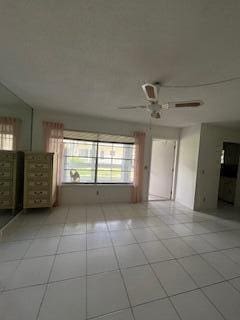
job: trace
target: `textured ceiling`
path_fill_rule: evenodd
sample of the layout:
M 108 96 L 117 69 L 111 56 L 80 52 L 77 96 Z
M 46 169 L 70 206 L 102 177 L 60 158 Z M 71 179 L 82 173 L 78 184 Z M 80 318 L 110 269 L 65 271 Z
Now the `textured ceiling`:
M 143 122 L 148 121 L 148 113 L 144 111 L 119 111 L 118 106 L 143 104 L 144 97 L 140 87 L 145 81 L 161 80 L 165 85 L 190 85 L 240 76 L 240 0 L 234 0 L 120 0 L 51 0 L 45 1 L 35 0 L 0 0 L 0 80 L 16 94 L 32 106 L 118 119 Z M 201 99 L 206 103 L 198 110 L 170 110 L 162 113 L 162 119 L 155 122 L 162 125 L 185 126 L 200 122 L 232 122 L 240 119 L 240 80 L 229 83 L 209 87 L 168 89 L 164 88 L 160 91 L 160 102 L 194 99 Z

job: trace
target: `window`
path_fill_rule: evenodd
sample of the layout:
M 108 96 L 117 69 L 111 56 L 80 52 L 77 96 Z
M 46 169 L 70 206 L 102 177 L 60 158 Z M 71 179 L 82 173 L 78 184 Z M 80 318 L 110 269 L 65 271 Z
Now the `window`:
M 10 134 L 0 133 L 0 150 L 13 150 L 13 134 Z
M 87 134 L 88 133 L 65 131 L 64 146 L 64 155 L 63 182 L 68 183 L 133 183 L 133 172 L 135 148 L 132 137 L 125 137 L 105 135 Z
M 1 117 L 0 115 L 0 150 L 16 150 L 18 139 L 19 141 L 19 138 L 20 120 L 15 118 L 7 117 Z

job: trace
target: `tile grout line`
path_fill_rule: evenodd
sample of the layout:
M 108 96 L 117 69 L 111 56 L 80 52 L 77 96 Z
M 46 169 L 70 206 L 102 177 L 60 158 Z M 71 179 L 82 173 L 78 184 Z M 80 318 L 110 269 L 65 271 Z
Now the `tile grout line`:
M 235 279 L 237 279 L 240 277 L 235 277 L 228 280 L 224 280 L 214 283 L 203 286 L 196 286 L 198 287 L 193 289 L 182 291 L 182 292 L 170 295 L 167 295 L 162 298 L 154 299 L 146 302 L 140 303 L 135 306 L 138 306 L 143 305 L 151 302 L 168 298 L 174 297 L 180 295 L 184 293 L 188 293 L 196 291 L 198 291 L 205 288 L 210 287 L 217 284 L 228 282 Z M 67 280 L 82 279 L 86 277 L 83 275 L 81 276 L 79 276 L 67 278 L 64 279 L 47 282 L 36 284 L 27 286 L 17 287 L 19 288 L 10 289 L 3 292 L 9 292 L 21 289 L 33 287 L 42 286 L 49 284 L 52 284 L 66 281 Z M 96 275 L 103 274 L 111 273 L 115 271 L 119 271 L 123 269 L 114 269 L 116 270 L 112 270 L 95 274 L 88 275 L 90 276 L 88 277 Z M 129 268 L 134 268 L 139 267 L 146 266 L 149 264 L 144 264 L 146 265 L 140 265 L 132 267 Z M 240 290 L 235 289 L 238 291 Z
M 167 261 L 171 261 L 173 260 L 177 261 L 188 258 L 199 256 L 212 268 L 219 274 L 223 277 L 223 275 L 212 265 L 202 256 L 206 254 L 217 253 L 221 253 L 228 259 L 232 261 L 232 263 L 238 266 L 240 264 L 229 257 L 224 253 L 222 251 L 234 249 L 239 249 L 240 247 L 234 247 L 232 248 L 226 249 L 222 249 L 214 250 L 216 251 L 198 253 L 189 255 L 185 255 L 180 257 L 175 257 L 173 256 L 165 260 L 161 260 L 152 262 L 148 262 L 152 265 Z M 1 263 L 5 263 L 17 261 L 21 262 L 23 259 L 24 261 L 31 260 L 46 257 L 65 255 L 73 253 L 82 253 L 87 250 L 82 250 L 78 251 L 74 250 L 76 251 L 71 251 L 67 252 L 51 254 L 41 256 L 37 256 L 26 258 L 21 258 L 19 259 L 2 261 Z M 151 241 L 136 243 L 138 242 L 124 245 L 117 246 L 115 245 L 104 247 L 100 247 L 88 249 L 87 251 L 94 251 L 104 249 L 112 248 L 112 246 L 119 247 L 126 247 L 134 245 L 138 245 L 140 248 L 142 243 L 143 244 L 153 242 L 160 242 L 164 247 L 165 245 L 159 240 L 153 240 L 155 241 Z M 225 279 L 224 280 L 226 281 L 238 278 L 240 277 L 240 272 L 239 275 Z M 102 271 L 104 272 L 99 272 L 91 274 L 89 275 L 94 275 L 102 273 L 106 273 L 108 271 Z M 127 269 L 132 268 L 135 266 L 130 266 L 128 267 L 124 267 L 120 269 Z M 147 264 L 145 264 L 141 264 L 137 266 L 143 266 Z M 118 269 L 114 269 L 110 271 L 117 270 Z M 168 251 L 169 252 L 168 248 L 165 247 Z M 56 281 L 51 281 L 54 282 Z
M 206 254 L 210 254 L 213 252 L 206 252 L 208 253 L 204 253 L 200 254 L 200 257 L 211 267 L 219 274 L 227 281 L 229 280 L 227 279 L 226 279 L 224 275 L 219 271 L 218 271 L 216 267 L 209 262 L 204 256 Z M 228 256 L 221 252 L 223 250 L 218 250 L 220 251 L 215 251 L 212 253 L 222 253 L 225 257 L 233 262 L 233 264 L 240 267 L 240 264 L 237 263 L 230 258 Z M 240 272 L 239 275 L 235 277 L 237 278 L 240 277 Z
M 176 236 L 170 238 L 176 238 L 181 237 L 181 238 L 197 236 L 201 237 L 202 235 L 215 234 L 236 231 L 240 229 L 240 225 L 238 228 L 234 228 L 216 231 L 212 231 L 200 233 L 193 233 L 189 235 L 181 235 L 176 233 Z M 5 243 L 23 241 L 38 239 L 56 237 L 60 235 L 44 236 L 38 237 L 38 233 L 37 231 L 35 235 L 34 237 L 18 239 L 14 240 L 6 241 L 1 240 L 0 243 Z M 151 228 L 156 228 L 159 226 L 149 225 L 144 225 L 146 226 L 138 227 L 131 227 L 121 229 L 113 230 L 109 229 L 109 232 L 119 231 L 123 230 L 142 229 L 149 228 L 154 232 Z M 40 231 L 41 227 L 46 226 L 62 225 L 64 226 L 68 223 L 64 223 L 39 224 L 34 226 L 39 226 L 39 230 L 38 231 Z M 169 226 L 173 225 L 173 224 L 167 224 L 164 222 L 162 222 L 160 218 L 156 216 L 164 225 L 164 226 L 170 228 L 174 233 L 174 230 Z M 84 233 L 76 233 L 79 234 L 84 234 L 100 232 L 105 232 L 103 231 L 91 231 L 87 232 L 87 231 Z M 61 236 L 65 236 L 74 235 L 72 234 L 68 234 L 64 235 L 64 234 Z M 174 225 L 176 225 L 183 224 L 185 223 L 175 223 Z M 202 238 L 211 245 L 212 245 L 209 241 Z M 107 221 L 106 219 L 103 221 L 107 224 L 108 219 Z M 187 227 L 185 228 L 187 228 L 191 231 L 192 230 Z M 71 222 L 72 225 L 75 222 Z M 160 229 L 161 225 L 159 225 Z
M 235 279 L 229 279 L 227 282 L 230 283 L 228 284 L 232 286 L 232 288 L 233 288 L 238 292 L 240 293 L 240 288 L 235 287 L 234 284 L 233 285 L 231 281 Z M 234 278 L 236 279 L 238 278 Z
M 183 269 L 189 276 L 195 284 L 197 286 L 197 290 L 200 290 L 205 297 L 210 303 L 219 313 L 223 318 L 223 319 L 227 320 L 220 310 L 217 307 L 210 299 L 204 291 L 203 289 L 204 287 L 200 287 L 193 277 L 192 276 L 181 263 L 177 261 Z M 213 267 L 213 268 L 224 280 L 218 283 L 222 283 L 227 282 L 229 282 L 224 279 L 223 275 L 214 267 L 207 261 L 202 256 L 201 254 L 198 255 L 206 262 L 208 266 Z M 213 286 L 213 285 L 217 284 L 216 282 L 205 287 Z M 170 300 L 172 300 L 171 297 Z M 183 241 L 185 242 L 184 239 Z M 214 233 L 213 231 L 212 233 Z
M 206 294 L 203 289 L 203 287 L 198 287 L 198 285 L 194 278 L 192 276 L 185 268 L 182 264 L 178 263 L 182 266 L 183 269 L 189 276 L 198 288 L 199 291 L 200 289 L 200 291 L 210 303 L 223 318 L 223 319 L 227 320 L 222 313 L 215 305 Z M 217 284 L 215 283 L 207 286 L 205 287 L 207 287 Z M 222 283 L 227 281 L 221 281 L 223 282 L 219 282 Z
M 24 258 L 26 254 L 30 248 L 34 240 L 28 240 L 29 242 L 29 244 L 25 250 L 24 253 L 20 259 L 11 260 L 7 261 L 3 261 L 3 263 L 5 262 L 18 261 L 17 265 L 15 269 L 9 276 L 8 278 L 7 276 L 6 282 L 7 282 L 9 278 L 10 280 L 10 277 L 14 275 L 22 262 L 22 261 L 26 260 Z M 1 289 L 1 294 L 5 292 L 6 284 L 5 284 L 2 290 Z
M 206 263 L 216 270 L 219 274 L 219 271 L 206 260 L 203 256 L 203 255 L 207 254 L 216 253 L 221 253 L 224 255 L 235 264 L 238 265 L 240 264 L 236 262 L 231 258 L 229 257 L 224 253 L 222 251 L 234 249 L 238 249 L 240 248 L 238 245 L 237 247 L 233 247 L 226 249 L 219 249 L 212 251 L 208 251 L 199 253 L 197 252 L 193 254 L 180 256 L 181 257 L 176 257 L 172 256 L 171 258 L 167 258 L 166 260 L 162 260 L 151 262 L 151 264 L 161 263 L 162 262 L 167 261 L 176 260 L 193 257 L 196 256 L 200 256 L 204 259 Z M 49 257 L 57 255 L 65 255 L 73 253 L 82 253 L 87 250 L 73 250 L 75 251 L 58 252 L 55 254 L 37 255 L 37 256 L 18 258 L 20 259 L 5 260 L 1 261 L 2 264 L 17 261 L 21 262 L 23 260 L 25 261 L 35 259 L 46 257 Z M 169 249 L 165 247 L 165 244 L 160 240 L 149 240 L 151 241 L 139 242 L 135 242 L 130 244 L 120 245 L 112 245 L 116 248 L 126 247 L 134 245 L 139 245 L 148 243 L 153 242 L 160 242 L 169 252 Z M 103 249 L 112 248 L 112 246 L 104 246 L 102 247 L 90 248 L 86 251 L 93 251 Z M 124 269 L 130 268 L 132 267 L 124 267 Z M 240 278 L 240 273 L 239 276 L 235 276 Z M 55 237 L 53 238 L 57 238 L 59 237 Z M 167 240 L 169 239 L 165 239 L 163 240 Z M 98 272 L 101 273 L 103 272 Z
M 155 271 L 150 263 L 147 258 L 147 256 L 146 256 L 144 251 L 140 245 L 139 246 L 139 247 L 143 254 L 145 258 L 148 263 L 148 265 L 156 278 L 160 285 L 160 286 L 163 290 L 166 296 L 165 298 L 167 298 L 170 303 L 175 311 L 179 318 L 180 319 L 184 320 L 180 315 L 178 311 L 173 304 L 171 300 L 168 296 L 168 294 L 161 282 L 159 278 L 157 276 L 155 272 Z M 171 255 L 172 255 L 170 251 L 163 245 L 165 244 L 162 244 Z M 133 236 L 134 238 L 134 233 Z
M 184 255 L 180 257 L 174 257 L 170 259 L 166 259 L 169 260 L 178 259 L 199 255 L 203 256 L 202 255 L 210 253 L 214 253 L 221 252 L 227 250 L 236 249 L 240 248 L 240 245 L 236 246 L 235 246 L 223 249 L 215 249 L 215 250 L 199 252 L 195 251 L 197 253 L 186 255 Z M 161 244 L 165 246 L 163 242 L 161 241 L 165 240 L 176 239 L 182 239 L 183 241 L 182 237 L 173 238 L 170 238 L 153 240 L 145 241 L 130 243 L 131 244 L 118 245 L 112 244 L 116 247 L 121 247 L 130 246 L 134 244 L 138 244 L 141 245 L 142 243 L 157 242 L 161 242 Z M 30 257 L 25 257 L 26 252 L 22 258 L 15 259 L 5 260 L 0 261 L 0 263 L 4 263 L 16 261 L 27 260 L 55 255 L 56 254 L 49 254 Z M 31 240 L 25 240 L 33 242 L 34 240 L 43 239 L 60 238 L 60 241 L 62 237 L 81 236 L 86 236 L 86 234 L 71 234 L 73 235 L 61 236 L 56 236 L 44 238 L 39 238 Z M 82 252 L 86 250 L 73 250 L 75 251 L 57 252 L 56 255 L 60 255 L 77 252 Z M 90 248 L 89 247 L 88 251 L 91 251 L 99 249 L 109 248 L 112 246 L 100 246 L 102 247 Z M 237 263 L 229 257 L 227 256 L 233 262 L 238 265 L 238 263 Z M 186 244 L 189 246 L 194 250 L 196 250 L 189 245 L 190 244 Z M 118 230 L 121 231 L 131 231 L 129 230 Z M 162 261 L 158 261 L 156 262 L 160 262 Z M 28 250 L 29 248 L 25 249 Z M 167 247 L 166 250 L 167 248 L 169 252 L 169 250 Z M 32 242 L 30 245 L 31 246 Z M 224 253 L 223 254 L 226 256 Z
M 132 313 L 133 320 L 136 320 L 135 317 L 132 306 L 130 300 L 130 299 L 127 288 L 122 272 L 120 268 L 120 266 L 117 256 L 116 251 L 114 246 L 112 236 L 111 238 L 111 233 L 109 232 L 110 233 L 110 237 L 112 244 L 113 250 L 115 257 L 116 260 L 119 268 L 119 273 L 121 277 L 123 285 L 124 286 L 128 301 L 130 310 L 131 310 L 131 315 Z M 102 210 L 104 217 L 105 215 L 105 214 L 104 210 L 101 205 L 101 210 Z M 107 227 L 109 231 L 109 227 L 107 225 Z
M 128 310 L 131 308 L 129 307 L 127 308 L 123 308 L 110 312 L 107 313 L 102 315 L 99 315 L 87 318 L 86 320 L 95 320 L 100 319 L 106 316 L 113 315 L 116 313 L 123 311 Z
M 226 250 L 231 248 L 226 248 L 228 249 L 219 249 L 215 251 L 221 251 Z M 181 238 L 183 241 L 182 237 L 183 238 L 185 237 L 183 236 L 178 235 L 178 238 Z M 221 281 L 224 282 L 229 282 L 230 278 L 229 280 Z M 138 241 L 137 243 L 139 247 L 141 247 Z M 24 255 L 24 257 L 26 253 L 29 248 L 28 247 Z M 209 232 L 213 234 L 214 233 L 219 233 L 217 232 Z M 150 226 L 145 227 L 150 229 L 151 226 Z M 135 228 L 133 228 L 129 230 L 131 231 L 133 229 L 137 229 Z M 23 259 L 24 258 L 20 259 L 20 263 L 19 261 L 20 264 L 21 260 L 25 260 Z M 230 231 L 228 230 L 224 230 L 223 232 L 226 231 Z M 200 253 L 197 253 L 197 254 L 201 256 Z M 198 290 L 199 289 L 196 289 L 192 291 Z M 138 229 L 143 229 L 141 228 L 137 228 Z M 113 248 L 115 248 L 114 246 L 113 244 Z M 160 241 L 161 243 L 161 240 L 157 240 Z M 66 224 L 67 223 L 63 224 L 66 225 Z M 31 245 L 30 243 L 29 247 Z M 111 234 L 110 231 L 109 233 Z M 199 235 L 194 235 L 197 236 Z M 210 266 L 212 267 L 211 264 Z M 210 284 L 213 285 L 215 284 Z M 219 231 L 221 232 L 223 231 Z M 194 254 L 193 256 L 195 256 Z M 11 261 L 13 261 L 12 259 Z M 238 278 L 237 276 L 236 278 Z M 64 281 L 63 279 L 62 281 Z M 86 251 L 87 253 L 87 250 Z
M 39 319 L 40 314 L 41 310 L 45 297 L 47 293 L 47 290 L 49 285 L 49 281 L 51 277 L 52 272 L 55 262 L 57 254 L 56 254 L 58 250 L 60 244 L 61 238 L 59 238 L 59 239 L 56 250 L 51 267 L 49 273 L 47 281 L 45 285 L 43 296 L 40 303 L 37 314 L 36 315 L 36 319 Z M 68 207 L 66 208 L 67 212 L 66 214 L 65 221 L 66 221 L 69 211 L 69 209 Z M 64 228 L 63 227 L 62 234 L 64 230 Z

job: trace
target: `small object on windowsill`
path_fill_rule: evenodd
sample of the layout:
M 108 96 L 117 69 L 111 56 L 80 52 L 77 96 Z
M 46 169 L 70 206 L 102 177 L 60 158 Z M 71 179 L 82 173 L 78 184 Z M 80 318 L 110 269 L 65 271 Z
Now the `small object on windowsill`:
M 71 181 L 77 183 L 75 182 L 80 182 L 80 176 L 77 170 L 73 169 L 71 169 L 70 172 Z

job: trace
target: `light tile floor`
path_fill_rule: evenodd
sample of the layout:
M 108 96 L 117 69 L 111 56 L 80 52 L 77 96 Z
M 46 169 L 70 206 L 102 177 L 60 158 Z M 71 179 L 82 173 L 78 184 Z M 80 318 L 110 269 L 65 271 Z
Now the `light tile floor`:
M 66 320 L 84 320 L 88 319 L 109 320 L 174 320 L 211 319 L 240 320 L 240 231 L 239 212 L 226 209 L 209 213 L 195 212 L 173 202 L 163 201 L 136 205 L 126 204 L 112 204 L 88 206 L 63 207 L 46 210 L 29 211 L 21 215 L 14 226 L 4 236 L 0 243 L 0 320 Z

